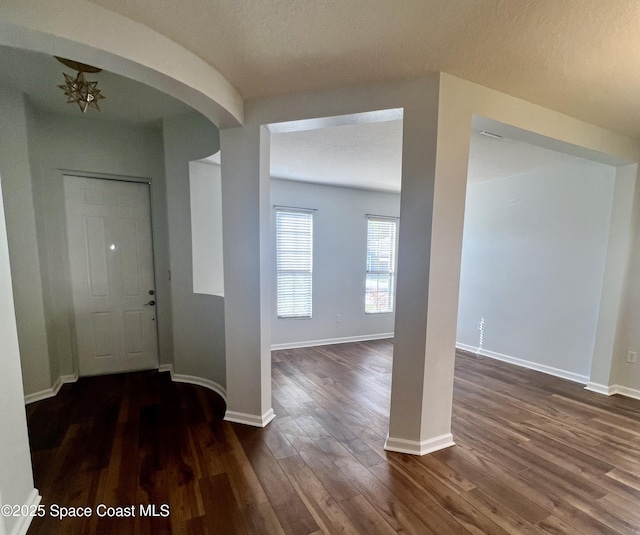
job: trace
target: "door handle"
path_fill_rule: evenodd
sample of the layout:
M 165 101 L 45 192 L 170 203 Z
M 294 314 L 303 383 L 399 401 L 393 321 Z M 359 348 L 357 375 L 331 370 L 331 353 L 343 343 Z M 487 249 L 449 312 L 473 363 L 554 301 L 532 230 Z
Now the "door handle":
M 146 304 L 146 305 L 153 306 L 157 303 L 156 302 L 152 300 L 147 303 Z

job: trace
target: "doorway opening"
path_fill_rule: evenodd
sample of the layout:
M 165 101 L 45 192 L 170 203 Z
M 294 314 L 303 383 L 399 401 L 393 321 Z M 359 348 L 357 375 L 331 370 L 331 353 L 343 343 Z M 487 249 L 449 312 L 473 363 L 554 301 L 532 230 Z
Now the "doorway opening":
M 314 346 L 392 337 L 395 317 L 393 304 L 397 229 L 399 219 L 402 160 L 402 109 L 269 125 L 271 150 L 270 168 L 271 230 L 271 313 L 272 349 Z M 309 219 L 308 236 L 303 242 L 299 231 L 301 217 Z M 370 304 L 375 289 L 378 303 L 385 299 L 386 306 L 377 307 Z M 299 263 L 305 265 L 306 274 L 297 273 Z M 290 306 L 304 299 L 304 309 Z M 296 224 L 289 221 L 294 213 Z M 309 244 L 302 249 L 297 244 Z
M 610 261 L 608 246 L 614 230 L 612 209 L 619 167 L 628 163 L 475 115 L 472 123 L 464 226 L 456 345 L 458 349 L 515 364 L 583 384 L 589 384 L 602 308 L 601 299 Z
M 402 162 L 403 109 L 393 109 L 366 113 L 270 125 L 270 230 L 271 332 L 273 399 L 275 411 L 285 415 L 292 409 L 292 400 L 322 406 L 321 397 L 359 400 L 349 410 L 332 412 L 338 421 L 367 437 L 383 440 L 388 430 L 391 359 L 395 318 L 395 292 Z M 308 381 L 314 384 L 315 396 L 286 380 L 287 359 L 300 354 L 289 350 L 308 348 L 303 353 L 309 360 Z M 330 377 L 323 382 L 332 359 L 342 360 L 346 354 L 353 372 L 348 376 Z M 331 424 L 316 413 L 318 427 Z M 370 422 L 370 431 L 363 429 L 357 420 Z

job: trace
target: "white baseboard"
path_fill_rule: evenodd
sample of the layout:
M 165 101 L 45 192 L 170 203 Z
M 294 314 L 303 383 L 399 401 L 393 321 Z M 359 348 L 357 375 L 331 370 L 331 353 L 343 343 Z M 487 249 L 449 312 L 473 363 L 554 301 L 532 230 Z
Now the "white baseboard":
M 589 377 L 553 367 L 522 359 L 482 349 L 480 350 L 476 347 L 466 345 L 460 343 L 456 343 L 456 348 L 484 356 L 530 369 L 582 384 L 587 384 L 589 381 Z
M 384 450 L 401 453 L 417 455 L 421 456 L 430 453 L 455 445 L 452 434 L 448 433 L 422 441 L 415 441 L 390 437 L 388 434 L 384 446 Z
M 592 382 L 588 382 L 585 388 L 586 390 L 600 394 L 608 396 L 615 394 L 613 387 Z
M 208 379 L 184 374 L 175 373 L 172 364 L 161 364 L 158 369 L 159 372 L 170 372 L 172 381 L 182 383 L 191 384 L 204 387 L 213 391 L 220 395 L 226 403 L 226 389 L 217 383 Z
M 172 380 L 176 382 L 186 383 L 205 387 L 215 392 L 221 396 L 226 404 L 226 390 L 220 385 L 212 381 L 198 377 L 182 374 L 178 374 L 174 372 L 173 365 L 169 364 L 164 364 L 159 367 L 159 372 L 170 372 Z M 226 421 L 248 425 L 256 427 L 264 427 L 275 418 L 275 414 L 272 408 L 271 408 L 261 416 L 227 410 L 223 419 Z
M 226 401 L 226 389 L 213 381 L 199 377 L 182 374 L 175 374 L 172 364 L 163 364 L 159 366 L 158 371 L 163 372 L 170 372 L 172 380 L 176 382 L 192 384 L 205 387 L 217 393 Z M 59 377 L 52 388 L 44 390 L 31 394 L 25 396 L 25 405 L 56 396 L 63 384 L 76 382 L 78 379 L 78 375 L 65 375 Z
M 26 516 L 21 516 L 13 527 L 8 533 L 8 535 L 26 535 L 34 516 L 29 515 L 24 515 Z M 31 492 L 26 502 L 23 506 L 26 506 L 30 510 L 36 509 L 41 500 L 41 497 L 37 489 L 34 488 Z
M 627 387 L 620 385 L 614 385 L 615 393 L 624 396 L 640 400 L 640 390 Z
M 601 394 L 609 396 L 614 395 L 620 395 L 631 398 L 640 400 L 640 390 L 634 389 L 620 385 L 612 385 L 608 386 L 589 382 L 585 388 L 587 390 Z
M 378 334 L 355 336 L 317 340 L 275 344 L 271 345 L 271 350 L 293 349 L 328 345 L 376 340 L 393 338 L 394 333 L 380 333 Z
M 250 414 L 227 410 L 224 419 L 226 421 L 248 425 L 256 427 L 264 427 L 274 419 L 276 415 L 275 414 L 273 408 L 271 408 L 261 416 L 252 415 Z
M 61 388 L 62 384 L 75 382 L 79 379 L 77 375 L 65 375 L 59 377 L 51 388 L 40 391 L 32 394 L 27 395 L 26 394 L 24 398 L 25 404 L 28 404 L 43 400 L 48 398 L 55 397 Z

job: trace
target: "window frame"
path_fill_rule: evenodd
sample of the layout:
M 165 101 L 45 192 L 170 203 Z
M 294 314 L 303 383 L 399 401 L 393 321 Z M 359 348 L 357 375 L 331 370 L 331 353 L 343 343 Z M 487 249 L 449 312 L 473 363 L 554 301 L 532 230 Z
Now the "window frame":
M 399 231 L 399 219 L 398 217 L 367 214 L 367 233 L 366 242 L 365 275 L 364 310 L 366 315 L 387 314 L 395 312 L 395 302 L 396 280 L 398 243 Z M 370 269 L 369 263 L 371 242 L 370 241 L 370 222 L 378 222 L 393 223 L 394 227 L 394 241 L 393 246 L 390 250 L 391 260 L 391 267 L 387 270 L 376 270 Z M 389 276 L 389 296 L 390 308 L 382 310 L 367 310 L 369 292 L 367 288 L 367 284 L 370 276 Z
M 277 319 L 312 319 L 313 315 L 313 271 L 314 259 L 313 255 L 314 243 L 314 214 L 316 210 L 312 209 L 279 206 L 275 206 L 275 230 L 276 296 L 276 315 Z M 307 261 L 309 269 L 280 269 L 280 260 L 281 254 L 279 224 L 279 214 L 301 214 L 309 216 L 309 225 L 308 248 L 309 257 Z M 281 291 L 281 274 L 297 274 L 308 275 L 308 308 L 301 313 L 296 313 L 293 309 L 289 312 L 281 310 L 286 305 L 280 301 Z

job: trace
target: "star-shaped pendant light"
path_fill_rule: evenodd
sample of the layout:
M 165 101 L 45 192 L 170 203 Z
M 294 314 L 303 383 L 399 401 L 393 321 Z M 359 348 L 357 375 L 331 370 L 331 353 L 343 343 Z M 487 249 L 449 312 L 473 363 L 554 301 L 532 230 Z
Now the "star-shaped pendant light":
M 78 71 L 76 78 L 63 72 L 65 83 L 59 86 L 67 97 L 67 103 L 77 103 L 81 111 L 85 113 L 90 107 L 100 111 L 98 101 L 105 98 L 97 87 L 97 81 L 87 81 L 85 77 L 85 73 L 96 73 L 101 71 L 102 69 L 63 58 L 55 57 L 58 61 L 71 68 Z

